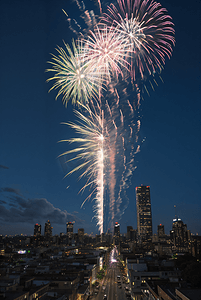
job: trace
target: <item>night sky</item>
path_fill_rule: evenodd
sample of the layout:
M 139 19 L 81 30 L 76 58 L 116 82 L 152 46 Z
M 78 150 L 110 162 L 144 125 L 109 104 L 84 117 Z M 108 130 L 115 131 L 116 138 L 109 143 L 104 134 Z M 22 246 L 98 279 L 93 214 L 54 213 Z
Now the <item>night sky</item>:
M 59 46 L 63 47 L 63 40 L 68 43 L 77 36 L 69 28 L 67 18 L 62 9 L 66 11 L 71 19 L 76 19 L 78 23 L 83 24 L 80 12 L 75 2 L 65 0 L 0 0 L 0 7 L 0 110 L 0 234 L 32 234 L 35 222 L 41 223 L 43 234 L 45 222 L 49 219 L 53 227 L 53 235 L 65 231 L 65 221 L 75 221 L 75 233 L 81 226 L 89 233 L 98 233 L 92 207 L 94 203 L 89 200 L 81 210 L 80 206 L 88 193 L 78 194 L 84 182 L 79 181 L 76 174 L 64 179 L 64 177 L 69 168 L 62 159 L 56 158 L 67 149 L 67 144 L 57 142 L 70 134 L 68 128 L 60 123 L 74 120 L 72 106 L 64 107 L 60 98 L 55 102 L 56 91 L 48 93 L 52 83 L 45 82 L 51 74 L 45 72 L 51 59 L 51 53 L 57 54 L 55 48 Z M 176 207 L 176 213 L 183 221 L 191 232 L 201 234 L 201 164 L 200 160 L 201 146 L 201 107 L 200 86 L 201 62 L 200 28 L 201 0 L 163 0 L 159 1 L 172 17 L 175 25 L 176 37 L 176 45 L 171 59 L 167 60 L 162 75 L 163 81 L 149 95 L 145 95 L 141 105 L 142 124 L 140 134 L 145 140 L 136 159 L 137 168 L 133 174 L 132 183 L 127 192 L 130 202 L 120 222 L 122 233 L 126 231 L 126 226 L 130 225 L 137 229 L 136 214 L 135 186 L 150 185 L 152 209 L 153 230 L 156 234 L 158 224 L 164 224 L 166 234 L 169 234 L 175 214 L 174 204 Z M 94 9 L 94 1 L 84 0 L 87 10 Z

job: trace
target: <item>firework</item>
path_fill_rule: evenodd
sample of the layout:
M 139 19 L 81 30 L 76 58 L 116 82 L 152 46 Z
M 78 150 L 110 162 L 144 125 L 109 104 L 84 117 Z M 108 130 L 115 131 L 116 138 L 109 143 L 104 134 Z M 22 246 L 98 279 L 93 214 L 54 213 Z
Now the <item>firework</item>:
M 83 49 L 83 43 L 78 40 L 76 46 L 74 40 L 72 43 L 72 51 L 68 44 L 65 44 L 66 51 L 60 47 L 57 48 L 58 56 L 52 55 L 52 61 L 48 63 L 52 64 L 52 68 L 46 70 L 55 73 L 53 77 L 48 79 L 47 81 L 55 81 L 50 91 L 53 89 L 59 89 L 56 99 L 61 95 L 63 95 L 63 102 L 66 106 L 68 102 L 71 99 L 73 104 L 86 103 L 88 102 L 90 98 L 96 98 L 98 95 L 101 88 L 104 83 L 104 77 L 101 73 L 96 70 L 91 68 L 89 64 L 89 60 L 86 59 L 84 50 Z
M 101 14 L 100 22 L 98 22 L 93 11 L 85 10 L 83 2 L 76 0 L 79 9 L 84 12 L 84 19 L 89 29 L 79 33 L 80 39 L 72 43 L 72 51 L 70 46 L 65 43 L 65 50 L 59 47 L 57 48 L 58 56 L 53 55 L 51 64 L 52 68 L 46 71 L 54 72 L 54 76 L 47 81 L 55 81 L 51 89 L 59 89 L 56 99 L 62 94 L 64 104 L 71 100 L 73 104 L 78 104 L 78 108 L 82 108 L 82 113 L 75 109 L 75 113 L 79 120 L 78 123 L 64 123 L 74 129 L 78 136 L 64 141 L 72 145 L 72 149 L 61 154 L 68 156 L 67 162 L 76 161 L 77 165 L 65 176 L 71 175 L 76 172 L 81 172 L 80 177 L 87 176 L 87 181 L 81 190 L 91 186 L 91 193 L 84 202 L 91 197 L 95 200 L 94 209 L 100 233 L 113 226 L 115 218 L 119 220 L 127 207 L 129 201 L 125 191 L 129 186 L 132 173 L 135 168 L 135 156 L 140 150 L 140 141 L 139 137 L 140 123 L 139 116 L 137 111 L 140 105 L 141 93 L 139 82 L 143 82 L 148 76 L 160 73 L 165 63 L 165 58 L 170 58 L 175 41 L 173 23 L 166 10 L 158 3 L 152 0 L 117 0 L 117 5 L 112 4 L 108 7 L 107 12 L 102 14 L 101 0 L 96 0 Z M 127 93 L 127 89 L 132 90 L 132 96 Z M 74 20 L 80 31 L 79 24 Z M 127 204 L 122 204 L 123 200 Z
M 136 138 L 139 131 L 139 127 L 138 122 L 133 121 L 138 117 L 134 114 L 134 109 L 125 90 L 125 84 L 123 81 L 121 85 L 118 82 L 119 90 L 111 83 L 108 87 L 107 91 L 105 91 L 101 102 L 95 101 L 86 106 L 82 105 L 82 112 L 75 110 L 75 113 L 78 118 L 78 122 L 74 123 L 65 123 L 75 131 L 77 137 L 61 140 L 70 144 L 67 151 L 60 155 L 67 157 L 67 162 L 74 161 L 77 165 L 69 171 L 66 176 L 71 175 L 76 172 L 81 173 L 80 178 L 84 177 L 88 179 L 81 189 L 83 192 L 87 187 L 91 190 L 88 197 L 85 200 L 91 199 L 95 201 L 94 209 L 97 220 L 97 225 L 101 233 L 114 225 L 115 218 L 120 219 L 128 204 L 122 203 L 122 198 L 126 199 L 126 190 L 134 168 L 134 158 L 138 145 Z M 121 104 L 117 101 L 121 97 Z M 123 113 L 121 107 L 125 109 Z
M 79 147 L 75 147 L 71 150 L 68 150 L 59 156 L 68 155 L 66 156 L 73 155 L 73 157 L 67 161 L 78 161 L 78 165 L 67 174 L 65 175 L 67 176 L 71 174 L 80 170 L 83 171 L 80 177 L 88 176 L 87 184 L 81 189 L 84 190 L 88 186 L 93 186 L 91 195 L 95 193 L 95 208 L 97 220 L 97 224 L 101 233 L 103 233 L 103 195 L 104 189 L 103 185 L 104 151 L 104 137 L 103 128 L 104 116 L 96 111 L 93 114 L 91 109 L 87 106 L 80 105 L 85 110 L 85 115 L 75 109 L 75 113 L 79 119 L 79 123 L 62 123 L 69 126 L 76 131 L 79 137 L 67 140 L 63 140 L 60 142 L 68 142 L 71 144 L 79 145 Z
M 135 81 L 137 76 L 142 79 L 148 75 L 152 75 L 158 72 L 160 73 L 165 63 L 165 57 L 170 58 L 172 51 L 172 46 L 175 44 L 173 23 L 171 17 L 168 15 L 167 10 L 158 3 L 152 0 L 118 0 L 118 5 L 110 4 L 106 13 L 103 14 L 102 23 L 106 24 L 115 28 L 119 33 L 127 50 L 126 55 L 126 59 L 130 62 L 131 68 L 131 76 Z
M 118 78 L 118 75 L 121 74 L 123 78 L 123 73 L 124 69 L 128 68 L 128 62 L 124 59 L 125 53 L 124 44 L 118 31 L 112 27 L 97 25 L 94 30 L 89 32 L 88 38 L 84 40 L 85 45 L 84 50 L 89 61 L 87 61 L 92 69 L 97 71 L 100 73 L 105 75 L 107 81 L 111 81 L 111 78 Z

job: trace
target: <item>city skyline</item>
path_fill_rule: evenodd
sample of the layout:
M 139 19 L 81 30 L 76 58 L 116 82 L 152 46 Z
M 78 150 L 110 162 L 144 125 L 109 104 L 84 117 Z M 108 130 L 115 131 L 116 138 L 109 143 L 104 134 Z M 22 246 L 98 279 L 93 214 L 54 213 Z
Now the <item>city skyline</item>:
M 28 6 L 24 3 L 16 5 L 14 1 L 2 1 L 0 5 L 1 9 L 1 57 L 6 59 L 2 61 L 1 90 L 0 134 L 2 147 L 0 151 L 1 202 L 0 233 L 5 233 L 26 230 L 32 233 L 33 229 L 32 221 L 37 222 L 50 220 L 53 228 L 57 234 L 67 221 L 75 221 L 75 228 L 81 227 L 86 228 L 86 232 L 97 232 L 96 223 L 93 219 L 92 204 L 87 202 L 83 209 L 79 208 L 88 194 L 78 194 L 82 183 L 77 180 L 77 176 L 62 179 L 70 168 L 57 156 L 66 150 L 66 146 L 56 143 L 66 136 L 67 128 L 59 123 L 74 119 L 72 107 L 64 108 L 60 99 L 54 100 L 56 93 L 52 92 L 48 94 L 50 86 L 45 82 L 48 76 L 45 71 L 51 53 L 55 53 L 56 45 L 63 46 L 62 40 L 69 43 L 76 37 L 70 29 L 66 16 L 62 11 L 63 8 L 72 18 L 79 20 L 80 13 L 74 2 L 69 9 L 66 1 L 57 2 L 53 1 L 43 3 L 30 1 Z M 141 185 L 149 185 L 151 190 L 152 215 L 153 221 L 153 232 L 156 233 L 158 224 L 164 222 L 166 234 L 171 228 L 173 219 L 175 214 L 173 205 L 177 205 L 177 214 L 193 233 L 201 234 L 200 213 L 200 188 L 199 184 L 200 174 L 200 127 L 199 120 L 200 104 L 198 87 L 200 72 L 198 67 L 200 43 L 199 36 L 193 29 L 198 25 L 200 4 L 190 9 L 191 5 L 186 1 L 179 1 L 176 5 L 167 1 L 160 1 L 163 6 L 167 8 L 175 23 L 176 37 L 176 46 L 173 52 L 173 56 L 166 64 L 162 74 L 163 82 L 159 82 L 154 92 L 150 92 L 150 98 L 146 94 L 141 104 L 142 124 L 140 134 L 144 141 L 136 162 L 137 168 L 133 174 L 131 185 L 128 190 L 129 202 L 128 207 L 121 220 L 117 220 L 126 233 L 126 226 L 130 225 L 137 229 L 135 187 Z M 194 44 L 192 56 L 191 47 L 191 39 Z M 184 23 L 188 15 L 188 24 Z M 90 1 L 85 1 L 90 8 Z M 193 79 L 189 76 L 194 73 Z M 40 205 L 41 211 L 37 211 Z M 186 42 L 186 33 L 188 37 Z
M 21 236 L 19 235 L 26 236 L 42 236 L 50 238 L 54 236 L 54 235 L 59 236 L 64 236 L 64 235 L 72 239 L 74 234 L 83 235 L 85 234 L 94 236 L 97 235 L 101 236 L 102 234 L 98 233 L 94 234 L 93 232 L 85 232 L 85 228 L 75 228 L 74 230 L 73 222 L 67 222 L 64 227 L 62 232 L 57 232 L 53 234 L 52 231 L 53 227 L 51 227 L 51 232 L 50 230 L 48 234 L 47 232 L 47 227 L 48 223 L 52 225 L 49 220 L 43 224 L 38 224 L 40 223 L 32 224 L 33 230 L 33 232 L 29 234 L 18 233 L 13 235 L 5 234 L 2 236 Z M 138 230 L 137 228 L 133 228 L 133 226 L 128 225 L 125 231 L 123 233 L 121 229 L 121 224 L 117 222 L 116 221 L 114 226 L 113 231 L 104 232 L 103 235 L 106 235 L 110 234 L 118 237 L 123 236 L 128 238 L 128 233 L 133 232 L 132 237 L 132 239 L 137 241 L 140 242 L 140 234 L 142 233 L 137 234 Z M 149 237 L 154 237 L 154 235 L 160 236 L 164 237 L 164 235 L 169 236 L 169 238 L 173 239 L 172 234 L 174 230 L 175 224 L 179 223 L 180 224 L 184 224 L 184 225 L 186 232 L 188 231 L 193 236 L 195 236 L 199 234 L 197 233 L 195 234 L 191 232 L 188 228 L 188 224 L 185 224 L 184 223 L 180 218 L 173 218 L 171 228 L 169 232 L 166 232 L 163 224 L 158 224 L 157 227 L 157 231 L 151 236 Z M 148 239 L 144 239 L 144 241 L 148 241 Z M 73 224 L 71 225 L 69 227 L 69 224 Z M 150 242 L 151 244 L 151 240 L 150 238 Z

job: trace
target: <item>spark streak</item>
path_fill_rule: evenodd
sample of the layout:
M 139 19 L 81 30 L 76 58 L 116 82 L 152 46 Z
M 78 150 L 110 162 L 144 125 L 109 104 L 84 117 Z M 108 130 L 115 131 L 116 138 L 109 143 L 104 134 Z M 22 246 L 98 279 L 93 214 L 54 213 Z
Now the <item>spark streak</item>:
M 79 146 L 67 151 L 59 156 L 68 155 L 66 156 L 73 155 L 73 158 L 68 159 L 67 163 L 74 160 L 83 161 L 68 173 L 65 175 L 67 176 L 72 174 L 80 170 L 83 171 L 80 178 L 86 175 L 88 176 L 88 181 L 82 189 L 83 190 L 88 186 L 93 186 L 92 194 L 96 193 L 95 194 L 95 201 L 96 203 L 95 208 L 97 223 L 100 233 L 103 233 L 103 204 L 104 184 L 103 186 L 104 178 L 104 131 L 104 116 L 103 111 L 101 115 L 97 114 L 97 111 L 92 112 L 89 106 L 80 105 L 85 111 L 85 115 L 79 111 L 75 110 L 75 114 L 76 114 L 79 120 L 79 124 L 73 123 L 62 123 L 69 126 L 76 131 L 79 137 L 59 141 L 61 142 L 67 142 L 71 144 L 77 144 L 81 146 Z M 88 118 L 86 115 L 88 113 Z

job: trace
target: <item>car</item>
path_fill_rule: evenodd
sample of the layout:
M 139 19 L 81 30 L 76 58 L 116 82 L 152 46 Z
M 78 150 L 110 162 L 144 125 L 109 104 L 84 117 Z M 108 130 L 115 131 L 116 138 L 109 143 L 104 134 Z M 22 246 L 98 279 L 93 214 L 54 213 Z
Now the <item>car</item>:
M 107 296 L 106 293 L 103 297 L 103 300 L 107 300 Z

